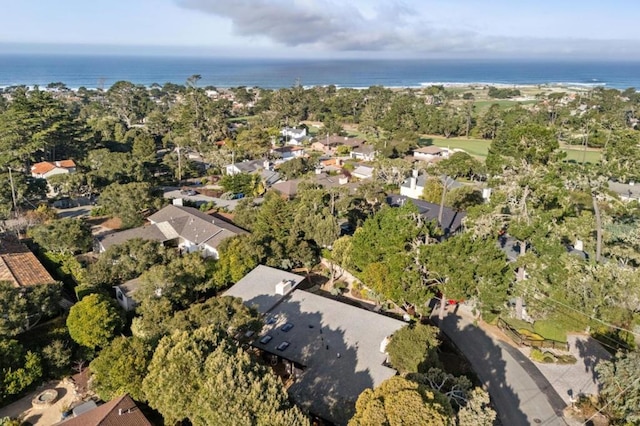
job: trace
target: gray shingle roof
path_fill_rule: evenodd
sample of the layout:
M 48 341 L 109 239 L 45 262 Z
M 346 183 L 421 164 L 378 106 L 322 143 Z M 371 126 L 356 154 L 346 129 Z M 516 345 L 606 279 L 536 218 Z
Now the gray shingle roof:
M 171 226 L 180 237 L 193 243 L 199 245 L 205 243 L 210 246 L 215 248 L 223 240 L 238 235 L 248 233 L 236 226 L 228 222 L 220 216 L 214 216 L 208 215 L 194 208 L 181 206 L 169 205 L 149 217 L 149 221 L 153 223 L 165 223 Z
M 105 250 L 110 246 L 120 244 L 135 238 L 154 241 L 164 242 L 180 237 L 197 245 L 206 244 L 215 248 L 225 239 L 248 232 L 227 221 L 220 215 L 208 215 L 194 208 L 181 206 L 169 205 L 155 213 L 147 218 L 152 224 L 106 235 L 99 238 L 99 242 Z
M 391 206 L 400 206 L 407 202 L 412 202 L 418 209 L 421 216 L 428 220 L 438 220 L 440 206 L 438 204 L 432 203 L 422 200 L 415 199 L 400 195 L 393 194 L 387 197 L 387 203 Z M 451 234 L 460 230 L 462 226 L 462 219 L 466 216 L 466 212 L 462 211 L 457 211 L 445 206 L 443 209 L 442 222 L 442 226 L 441 227 L 445 234 Z
M 159 227 L 154 224 L 126 230 L 103 235 L 97 238 L 103 249 L 105 250 L 112 246 L 125 243 L 127 241 L 138 238 L 145 240 L 163 242 L 172 239 L 166 236 Z

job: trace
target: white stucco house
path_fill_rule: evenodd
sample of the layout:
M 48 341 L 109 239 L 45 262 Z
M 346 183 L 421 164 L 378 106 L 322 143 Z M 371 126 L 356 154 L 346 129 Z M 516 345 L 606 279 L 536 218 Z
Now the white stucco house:
M 446 148 L 442 148 L 435 146 L 427 146 L 414 150 L 413 155 L 415 159 L 430 161 L 437 158 L 448 158 L 450 154 L 450 150 Z
M 36 178 L 47 179 L 54 175 L 74 173 L 76 170 L 76 165 L 73 160 L 67 159 L 69 160 L 62 160 L 51 162 L 41 162 L 33 164 L 31 168 L 31 173 L 32 177 Z

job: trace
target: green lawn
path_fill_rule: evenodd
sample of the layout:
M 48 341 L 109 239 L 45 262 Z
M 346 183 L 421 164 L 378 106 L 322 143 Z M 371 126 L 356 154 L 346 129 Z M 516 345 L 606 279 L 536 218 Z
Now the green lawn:
M 530 104 L 534 104 L 537 102 L 534 100 L 521 101 L 509 100 L 481 100 L 473 102 L 475 107 L 476 112 L 482 113 L 488 109 L 491 105 L 496 104 L 500 105 L 501 109 L 505 109 L 516 105 L 517 104 L 526 105 Z
M 474 156 L 482 160 L 486 158 L 491 141 L 471 138 L 468 139 L 463 137 L 459 138 L 451 138 L 447 139 L 440 136 L 424 136 L 420 141 L 420 145 L 433 145 L 444 148 L 457 148 L 462 149 Z M 600 161 L 602 152 L 590 150 L 585 153 L 579 148 L 572 148 L 564 147 L 562 148 L 567 154 L 566 161 L 582 162 L 584 157 L 587 162 L 594 163 Z
M 596 163 L 601 160 L 602 154 L 600 151 L 588 151 L 587 150 L 585 154 L 582 149 L 562 148 L 567 154 L 566 161 L 574 161 L 580 163 L 583 161 L 583 157 L 588 163 Z
M 469 138 L 449 138 L 449 139 L 437 136 L 422 137 L 419 145 L 434 145 L 443 148 L 448 148 L 452 149 L 457 148 L 462 149 L 471 154 L 482 159 L 486 158 L 491 141 Z
M 553 340 L 560 342 L 566 342 L 566 335 L 568 330 L 556 321 L 552 320 L 543 320 L 537 321 L 532 324 L 525 321 L 506 317 L 502 318 L 506 323 L 523 334 L 531 333 L 535 333 L 546 339 Z

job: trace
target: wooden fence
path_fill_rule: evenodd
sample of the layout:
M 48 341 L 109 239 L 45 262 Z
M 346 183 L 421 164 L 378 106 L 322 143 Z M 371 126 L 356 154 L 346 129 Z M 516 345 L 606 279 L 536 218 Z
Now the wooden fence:
M 550 339 L 538 339 L 521 333 L 501 318 L 498 318 L 497 326 L 518 345 L 523 346 L 521 345 L 538 348 L 548 348 L 569 351 L 569 343 L 557 341 Z

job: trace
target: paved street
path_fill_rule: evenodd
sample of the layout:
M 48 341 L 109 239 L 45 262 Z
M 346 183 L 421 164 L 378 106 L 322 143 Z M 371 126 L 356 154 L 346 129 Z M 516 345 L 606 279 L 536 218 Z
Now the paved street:
M 461 307 L 459 314 L 450 311 L 443 320 L 442 329 L 467 358 L 490 394 L 494 406 L 503 425 L 507 426 L 550 425 L 567 425 L 562 418 L 562 410 L 565 406 L 563 400 L 531 361 L 518 350 L 492 337 L 480 328 L 473 325 L 471 315 L 466 312 L 466 308 Z

